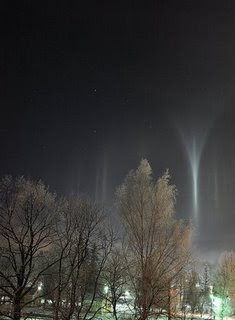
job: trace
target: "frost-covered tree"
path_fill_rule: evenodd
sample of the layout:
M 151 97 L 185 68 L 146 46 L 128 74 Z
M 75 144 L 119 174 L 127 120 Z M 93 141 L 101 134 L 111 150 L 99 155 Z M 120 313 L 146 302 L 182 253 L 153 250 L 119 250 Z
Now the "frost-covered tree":
M 176 198 L 176 187 L 170 183 L 170 176 L 167 170 L 162 177 L 155 181 L 152 176 L 152 170 L 147 160 L 142 160 L 136 171 L 131 171 L 126 178 L 124 182 L 117 191 L 117 199 L 118 207 L 125 229 L 125 241 L 128 254 L 126 258 L 129 268 L 129 276 L 136 296 L 135 303 L 136 317 L 142 320 L 146 319 L 152 315 L 157 315 L 163 312 L 162 310 L 168 310 L 168 317 L 171 317 L 171 310 L 170 301 L 168 293 L 176 281 L 178 275 L 187 262 L 190 233 L 190 227 L 186 226 L 175 218 L 174 213 Z
M 188 277 L 188 282 L 187 299 L 187 303 L 190 307 L 191 313 L 191 317 L 193 320 L 194 313 L 199 310 L 200 306 L 201 292 L 200 283 L 199 285 L 200 280 L 199 275 L 193 268 L 190 273 Z

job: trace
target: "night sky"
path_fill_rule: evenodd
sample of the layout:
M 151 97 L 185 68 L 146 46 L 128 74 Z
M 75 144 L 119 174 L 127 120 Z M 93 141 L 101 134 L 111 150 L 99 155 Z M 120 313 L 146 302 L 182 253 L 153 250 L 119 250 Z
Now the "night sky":
M 81 193 L 87 194 L 99 202 L 104 202 L 110 212 L 115 191 L 131 168 L 136 168 L 142 158 L 148 159 L 157 178 L 168 168 L 178 189 L 177 216 L 189 220 L 197 218 L 196 236 L 198 248 L 209 256 L 223 249 L 234 249 L 235 243 L 235 7 L 235 1 L 196 0 L 128 1 L 58 1 L 1 1 L 0 88 L 0 148 L 0 174 L 23 175 L 42 180 L 59 194 Z M 198 167 L 197 208 L 195 208 L 193 170 Z

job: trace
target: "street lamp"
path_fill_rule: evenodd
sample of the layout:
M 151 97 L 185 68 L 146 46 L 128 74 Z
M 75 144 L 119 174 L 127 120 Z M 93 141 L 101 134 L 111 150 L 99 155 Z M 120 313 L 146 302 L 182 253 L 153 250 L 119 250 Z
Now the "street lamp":
M 40 291 L 41 291 L 43 286 L 42 282 L 41 281 L 38 285 L 38 286 L 37 290 Z
M 108 289 L 109 289 L 107 285 L 105 285 L 104 288 L 104 293 L 107 294 L 108 293 Z

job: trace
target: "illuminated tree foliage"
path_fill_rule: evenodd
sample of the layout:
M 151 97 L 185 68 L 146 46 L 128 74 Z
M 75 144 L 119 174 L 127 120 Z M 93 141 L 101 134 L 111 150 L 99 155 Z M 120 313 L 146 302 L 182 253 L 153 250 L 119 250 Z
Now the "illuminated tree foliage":
M 214 307 L 216 312 L 220 317 L 221 319 L 228 314 L 232 313 L 232 306 L 234 305 L 235 297 L 235 256 L 234 252 L 226 252 L 222 255 L 221 260 L 214 277 L 213 290 L 214 299 L 215 305 Z

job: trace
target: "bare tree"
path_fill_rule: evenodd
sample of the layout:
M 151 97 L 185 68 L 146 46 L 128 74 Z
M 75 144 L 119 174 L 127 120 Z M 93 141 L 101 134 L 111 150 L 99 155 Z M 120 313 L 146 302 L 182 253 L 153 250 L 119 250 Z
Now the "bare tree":
M 112 247 L 112 237 L 107 235 L 103 226 L 105 222 L 103 213 L 101 209 L 90 201 L 75 197 L 71 197 L 62 201 L 60 207 L 60 217 L 57 226 L 58 240 L 53 244 L 54 251 L 58 258 L 58 262 L 52 269 L 54 288 L 47 297 L 52 301 L 53 311 L 53 316 L 55 320 L 61 319 L 68 320 L 75 317 L 81 319 L 87 316 L 93 305 L 98 292 L 100 275 Z M 84 302 L 89 296 L 89 304 Z M 93 260 L 95 254 L 96 260 Z
M 169 304 L 168 293 L 170 289 L 174 284 L 179 273 L 187 262 L 190 228 L 174 218 L 174 209 L 176 197 L 176 187 L 169 184 L 170 176 L 167 172 L 155 182 L 152 178 L 152 170 L 147 160 L 142 160 L 136 171 L 131 171 L 117 193 L 119 211 L 124 223 L 128 256 L 126 260 L 129 266 L 129 274 L 136 297 L 135 305 L 136 313 L 136 317 L 142 320 L 146 319 L 152 315 L 157 316 L 161 314 L 163 310 L 168 309 L 168 316 L 170 319 L 171 313 Z
M 104 284 L 102 276 L 108 259 L 112 251 L 113 244 L 115 240 L 114 232 L 109 227 L 106 231 L 104 227 L 104 229 L 99 235 L 96 239 L 95 245 L 93 253 L 94 253 L 95 261 L 92 258 L 89 269 L 85 266 L 86 281 L 81 282 L 82 286 L 80 304 L 77 308 L 77 319 L 87 319 L 91 320 L 104 308 L 101 302 L 103 297 Z
M 46 251 L 49 250 L 54 238 L 53 228 L 55 207 L 55 196 L 49 192 L 42 182 L 33 182 L 22 177 L 17 179 L 7 176 L 0 181 L 0 248 L 1 246 L 0 261 L 1 266 L 0 273 L 0 289 L 3 295 L 9 299 L 12 306 L 11 310 L 4 311 L 3 306 L 0 306 L 0 314 L 15 320 L 20 320 L 23 308 L 31 301 L 24 301 L 25 296 L 34 288 L 47 269 L 53 265 L 55 261 L 48 263 Z
M 117 304 L 121 302 L 127 304 L 126 298 L 126 293 L 128 288 L 127 279 L 127 268 L 124 256 L 121 247 L 116 246 L 113 250 L 108 260 L 105 268 L 103 274 L 103 280 L 106 288 L 105 293 L 105 300 L 111 304 L 113 317 L 117 320 L 119 317 L 117 308 Z

